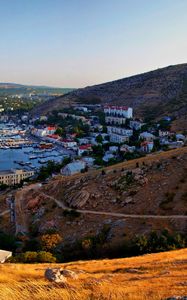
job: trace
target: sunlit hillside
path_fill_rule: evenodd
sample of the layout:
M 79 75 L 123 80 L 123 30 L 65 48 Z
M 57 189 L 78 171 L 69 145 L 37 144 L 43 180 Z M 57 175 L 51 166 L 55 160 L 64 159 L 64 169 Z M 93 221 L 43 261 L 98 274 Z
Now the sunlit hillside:
M 181 250 L 155 254 L 151 254 L 138 257 L 111 260 L 91 261 L 82 261 L 58 265 L 58 267 L 64 267 L 75 271 L 78 275 L 78 279 L 69 279 L 65 287 L 60 284 L 56 284 L 49 282 L 44 279 L 44 274 L 45 268 L 49 266 L 45 264 L 35 265 L 4 264 L 0 266 L 0 300 L 26 300 L 30 299 L 34 300 L 45 299 L 51 300 L 60 299 L 66 300 L 79 299 L 83 300 L 86 299 L 118 299 L 135 300 L 139 299 L 143 300 L 150 299 L 152 300 L 165 299 L 170 296 L 182 296 L 187 295 L 187 249 Z

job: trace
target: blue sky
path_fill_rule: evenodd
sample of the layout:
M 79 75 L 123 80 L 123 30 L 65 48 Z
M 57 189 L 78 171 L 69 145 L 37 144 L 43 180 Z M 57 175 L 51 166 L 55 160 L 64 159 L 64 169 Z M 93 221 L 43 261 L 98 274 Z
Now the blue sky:
M 168 65 L 187 62 L 187 0 L 84 0 L 0 0 L 0 81 L 66 87 L 81 87 L 121 78 Z

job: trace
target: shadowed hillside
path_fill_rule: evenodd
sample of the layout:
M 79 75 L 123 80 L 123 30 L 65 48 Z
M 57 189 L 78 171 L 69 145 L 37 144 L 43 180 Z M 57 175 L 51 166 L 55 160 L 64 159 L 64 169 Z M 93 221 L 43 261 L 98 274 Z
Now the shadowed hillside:
M 52 110 L 62 108 L 62 107 L 76 102 L 83 103 L 103 103 L 107 102 L 132 106 L 135 110 L 135 114 L 148 118 L 155 118 L 161 115 L 170 114 L 178 118 L 185 115 L 187 111 L 187 64 L 181 64 L 164 68 L 141 74 L 118 80 L 88 87 L 82 89 L 78 89 L 68 94 L 48 102 L 46 102 L 34 110 L 34 113 L 46 113 Z

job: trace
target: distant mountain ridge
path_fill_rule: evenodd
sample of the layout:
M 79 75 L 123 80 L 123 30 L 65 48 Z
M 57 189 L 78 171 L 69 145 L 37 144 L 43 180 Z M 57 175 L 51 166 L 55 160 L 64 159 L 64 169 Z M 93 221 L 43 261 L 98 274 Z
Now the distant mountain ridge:
M 53 110 L 59 110 L 65 105 L 73 103 L 108 103 L 133 106 L 136 115 L 150 118 L 165 114 L 174 114 L 176 117 L 185 115 L 187 111 L 187 64 L 179 64 L 136 75 L 122 79 L 83 88 L 73 91 L 63 96 L 44 103 L 36 108 L 33 113 L 47 113 Z
M 62 88 L 46 86 L 40 86 L 28 85 L 13 83 L 4 83 L 0 82 L 0 95 L 5 95 L 24 94 L 28 94 L 33 93 L 40 94 L 38 93 L 48 94 L 63 95 L 70 92 L 74 90 L 73 88 Z

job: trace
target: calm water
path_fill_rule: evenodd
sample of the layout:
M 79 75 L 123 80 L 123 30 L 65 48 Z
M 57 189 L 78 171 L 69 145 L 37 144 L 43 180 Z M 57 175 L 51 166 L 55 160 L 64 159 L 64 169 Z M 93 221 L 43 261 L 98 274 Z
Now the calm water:
M 39 159 L 52 160 L 59 162 L 63 160 L 63 154 L 56 150 L 54 150 L 50 152 L 45 152 L 40 154 L 32 153 L 25 153 L 26 150 L 26 152 L 37 151 L 31 147 L 27 148 L 17 149 L 9 149 L 3 150 L 5 149 L 0 149 L 0 170 L 5 170 L 13 168 L 18 168 L 22 169 L 22 168 L 26 169 L 30 169 L 30 167 L 28 166 L 22 166 L 14 162 L 15 161 L 31 162 L 32 165 L 38 168 L 46 164 L 40 164 L 38 161 Z M 45 157 L 34 159 L 29 159 L 29 156 L 43 156 Z M 51 157 L 46 157 L 49 156 Z

